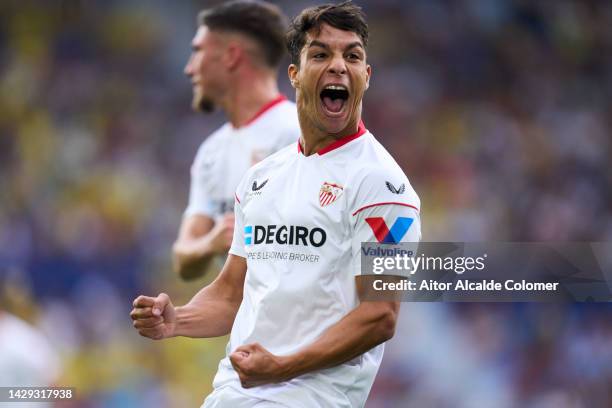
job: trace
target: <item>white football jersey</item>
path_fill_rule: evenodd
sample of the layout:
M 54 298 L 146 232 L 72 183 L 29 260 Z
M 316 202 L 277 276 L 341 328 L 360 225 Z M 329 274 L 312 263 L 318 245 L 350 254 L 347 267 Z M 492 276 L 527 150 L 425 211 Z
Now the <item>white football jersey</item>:
M 0 310 L 0 386 L 22 387 L 27 386 L 37 386 L 41 387 L 54 385 L 61 373 L 61 362 L 57 352 L 47 338 L 39 329 L 16 317 Z M 52 404 L 40 404 L 42 408 Z M 0 407 L 5 406 L 0 401 Z M 26 404 L 21 406 L 35 406 Z
M 249 170 L 236 190 L 236 224 L 230 253 L 247 259 L 247 269 L 242 302 L 233 325 L 227 351 L 231 352 L 241 345 L 257 342 L 276 355 L 291 354 L 312 343 L 329 328 L 358 306 L 355 277 L 360 274 L 361 242 L 406 242 L 420 240 L 420 201 L 403 172 L 385 148 L 361 124 L 356 134 L 339 140 L 314 155 L 303 156 L 298 142 L 274 154 Z M 354 359 L 335 367 L 309 373 L 286 382 L 243 389 L 228 357 L 222 359 L 213 386 L 217 389 L 228 385 L 247 395 L 284 404 L 291 407 L 360 407 L 364 405 L 382 358 L 383 344 Z
M 299 139 L 300 131 L 295 104 L 281 95 L 263 107 L 248 124 L 236 129 L 229 123 L 224 124 L 201 144 L 191 168 L 191 180 L 188 206 L 185 211 L 184 216 L 199 214 L 217 219 L 226 212 L 233 211 L 235 189 L 248 168 L 271 154 Z

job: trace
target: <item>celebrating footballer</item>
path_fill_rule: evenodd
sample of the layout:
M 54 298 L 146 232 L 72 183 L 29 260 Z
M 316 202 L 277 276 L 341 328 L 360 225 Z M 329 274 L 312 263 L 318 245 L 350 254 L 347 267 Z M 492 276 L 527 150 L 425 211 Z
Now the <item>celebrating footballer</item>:
M 363 407 L 383 356 L 383 343 L 393 337 L 400 303 L 389 301 L 361 301 L 365 284 L 360 275 L 361 242 L 406 242 L 420 240 L 419 199 L 403 172 L 392 157 L 367 129 L 361 119 L 363 96 L 369 85 L 372 70 L 367 61 L 368 28 L 360 8 L 349 2 L 336 5 L 325 5 L 305 9 L 292 21 L 286 40 L 291 59 L 288 74 L 295 91 L 301 135 L 298 141 L 263 160 L 247 171 L 236 190 L 234 235 L 228 258 L 218 277 L 183 306 L 175 307 L 166 293 L 154 297 L 140 296 L 134 300 L 131 316 L 140 335 L 156 339 L 178 336 L 213 337 L 230 334 L 227 356 L 221 361 L 213 385 L 215 390 L 205 399 L 203 407 Z

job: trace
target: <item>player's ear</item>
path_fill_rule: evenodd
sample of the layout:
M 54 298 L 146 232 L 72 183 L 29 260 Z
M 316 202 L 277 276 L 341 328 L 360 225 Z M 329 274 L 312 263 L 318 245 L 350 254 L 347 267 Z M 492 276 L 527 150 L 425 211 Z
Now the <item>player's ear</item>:
M 224 63 L 226 68 L 230 71 L 234 70 L 239 64 L 243 56 L 244 49 L 239 44 L 235 43 L 230 43 L 227 47 L 225 51 L 224 58 Z
M 298 77 L 299 68 L 294 64 L 290 64 L 288 68 L 288 76 L 291 84 L 293 88 L 298 89 L 299 87 L 299 81 L 297 77 Z
M 366 91 L 369 87 L 369 84 L 370 78 L 372 74 L 372 70 L 371 65 L 368 64 L 366 68 L 366 82 L 365 89 Z

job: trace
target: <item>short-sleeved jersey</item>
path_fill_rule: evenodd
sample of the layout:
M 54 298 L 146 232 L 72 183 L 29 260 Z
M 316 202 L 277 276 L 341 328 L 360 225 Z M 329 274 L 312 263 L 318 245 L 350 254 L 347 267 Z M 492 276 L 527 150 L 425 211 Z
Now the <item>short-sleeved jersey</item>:
M 236 129 L 229 123 L 225 124 L 206 139 L 199 148 L 191 168 L 191 179 L 189 201 L 184 216 L 199 214 L 216 219 L 224 213 L 233 211 L 235 189 L 248 168 L 273 153 L 296 141 L 300 134 L 299 124 L 295 104 L 281 95 L 263 107 L 248 124 Z
M 359 304 L 355 277 L 360 274 L 361 242 L 407 242 L 420 240 L 419 199 L 402 170 L 387 151 L 361 124 L 356 134 L 339 140 L 314 155 L 304 156 L 295 144 L 276 153 L 249 170 L 236 190 L 236 224 L 230 253 L 247 259 L 247 268 L 242 301 L 232 328 L 228 354 L 240 345 L 257 342 L 276 355 L 291 354 L 312 343 Z M 214 383 L 215 388 L 230 386 L 246 394 L 295 407 L 359 407 L 364 405 L 382 357 L 383 344 L 354 359 L 332 368 L 312 372 L 282 383 L 243 389 L 227 357 L 221 361 Z

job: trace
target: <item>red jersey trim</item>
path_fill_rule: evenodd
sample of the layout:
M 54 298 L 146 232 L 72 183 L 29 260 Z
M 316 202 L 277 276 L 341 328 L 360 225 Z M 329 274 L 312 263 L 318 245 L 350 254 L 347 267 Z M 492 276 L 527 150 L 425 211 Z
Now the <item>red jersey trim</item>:
M 287 100 L 286 96 L 281 94 L 276 97 L 276 98 L 269 102 L 264 105 L 250 120 L 246 122 L 243 126 L 247 126 L 251 124 L 269 110 L 278 104 L 286 100 Z
M 326 147 L 318 151 L 316 154 L 322 155 L 339 148 L 344 145 L 356 139 L 365 134 L 367 130 L 362 120 L 360 120 L 357 132 L 351 135 L 342 138 L 333 142 Z M 298 149 L 298 153 L 303 153 L 299 139 L 297 145 Z
M 238 203 L 241 204 L 241 203 L 236 193 L 235 194 L 235 198 Z
M 377 203 L 368 205 L 360 208 L 353 213 L 352 216 L 354 216 L 365 209 L 377 206 L 388 205 L 398 205 L 412 208 L 416 210 L 416 212 L 420 210 L 416 207 L 412 205 L 404 203 L 398 202 L 380 202 L 382 203 Z

